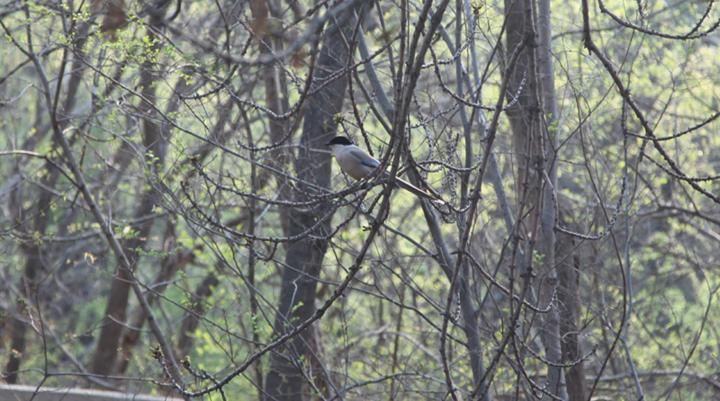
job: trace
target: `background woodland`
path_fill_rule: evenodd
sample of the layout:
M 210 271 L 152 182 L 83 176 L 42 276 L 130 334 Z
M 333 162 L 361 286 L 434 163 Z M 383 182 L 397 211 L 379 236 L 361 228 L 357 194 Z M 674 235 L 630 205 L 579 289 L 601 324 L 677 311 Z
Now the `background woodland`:
M 5 382 L 47 386 L 94 387 L 207 400 L 711 400 L 720 396 L 720 253 L 720 121 L 720 10 L 713 0 L 583 0 L 570 2 L 543 0 L 332 0 L 167 0 L 3 1 L 0 7 L 0 371 Z M 382 162 L 390 176 L 355 182 L 340 172 L 324 143 L 337 135 L 347 136 Z M 444 208 L 389 185 L 396 174 L 448 201 Z

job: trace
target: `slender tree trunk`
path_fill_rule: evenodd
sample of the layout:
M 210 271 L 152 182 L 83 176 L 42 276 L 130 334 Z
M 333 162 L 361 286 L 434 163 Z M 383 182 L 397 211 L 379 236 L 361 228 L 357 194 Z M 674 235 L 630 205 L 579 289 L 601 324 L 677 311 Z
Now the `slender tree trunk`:
M 201 319 L 205 313 L 205 303 L 219 283 L 216 273 L 212 271 L 208 273 L 192 295 L 191 304 L 182 321 L 180 329 L 176 348 L 177 350 L 177 355 L 179 359 L 183 358 L 188 355 L 192 347 L 194 340 L 194 333 L 198 326 Z
M 192 261 L 193 255 L 192 250 L 181 250 L 175 249 L 176 238 L 175 227 L 177 223 L 174 219 L 168 219 L 163 241 L 164 251 L 173 253 L 163 258 L 160 264 L 160 270 L 155 281 L 156 284 L 168 282 L 179 270 Z M 111 371 L 115 374 L 123 374 L 127 368 L 130 359 L 132 355 L 132 350 L 140 340 L 140 329 L 145 323 L 148 314 L 139 305 L 132 313 L 127 326 L 123 329 L 118 348 L 121 354 L 120 358 L 115 361 L 115 365 Z M 179 109 L 180 97 L 188 91 L 189 87 L 186 80 L 181 77 L 176 83 L 171 100 L 166 109 L 165 114 L 175 113 Z M 157 167 L 163 162 L 165 152 L 163 148 L 165 142 L 169 141 L 171 130 L 169 124 L 163 124 L 160 130 L 160 141 L 156 149 L 160 152 Z M 212 133 L 217 134 L 223 127 L 226 121 L 226 117 L 221 117 Z M 151 305 L 155 303 L 158 297 L 156 294 L 149 294 L 148 301 Z M 167 285 L 154 286 L 156 293 L 162 293 Z M 151 229 L 152 223 L 148 223 L 147 229 Z M 148 191 L 154 191 L 151 187 Z
M 91 372 L 106 375 L 111 374 L 117 358 L 119 341 L 126 319 L 127 308 L 130 288 L 131 273 L 118 264 L 115 275 L 112 282 L 102 326 L 95 353 L 90 368 Z M 142 64 L 140 74 L 140 85 L 143 98 L 138 109 L 147 117 L 143 119 L 143 143 L 147 157 L 145 167 L 153 174 L 158 166 L 162 166 L 165 156 L 165 144 L 167 138 L 163 138 L 160 127 L 155 121 L 155 115 L 152 104 L 156 101 L 155 86 L 158 76 L 155 63 L 148 60 Z M 140 256 L 137 251 L 143 244 L 150 233 L 154 220 L 149 220 L 134 226 L 134 237 L 124 242 L 125 251 L 130 260 L 131 268 L 135 269 L 139 261 Z M 143 192 L 135 214 L 136 219 L 151 214 L 158 197 L 157 191 L 151 186 Z M 159 9 L 151 13 L 150 26 L 146 32 L 152 44 L 157 39 L 156 30 L 160 28 L 163 22 L 163 14 Z
M 478 393 L 482 394 L 481 401 L 489 401 L 491 397 L 486 385 L 480 381 L 486 373 L 482 358 L 483 353 L 478 322 L 478 317 L 469 284 L 469 264 L 464 260 L 459 275 L 458 292 L 463 318 L 462 328 L 467 338 L 467 346 L 469 353 L 470 364 L 473 375 L 473 381 Z M 439 255 L 440 265 L 447 277 L 451 279 L 453 274 L 452 270 L 453 260 L 439 224 L 438 218 L 433 209 L 424 202 L 421 202 L 425 220 Z M 393 119 L 395 112 L 374 70 L 374 66 L 370 63 L 366 66 L 368 75 L 379 99 L 383 111 L 388 119 Z M 370 55 L 361 36 L 360 41 L 360 51 L 363 58 L 368 58 Z M 408 172 L 411 182 L 417 185 L 420 177 L 411 167 Z M 458 226 L 461 227 L 464 223 L 464 219 Z M 467 188 L 462 192 L 467 193 Z
M 252 26 L 256 34 L 260 55 L 270 56 L 275 52 L 282 51 L 283 42 L 271 30 L 270 18 L 271 14 L 271 7 L 269 7 L 269 0 L 251 0 L 250 7 L 253 18 Z M 276 115 L 281 115 L 288 109 L 287 98 L 282 96 L 287 94 L 287 83 L 279 65 L 273 63 L 264 67 L 261 73 L 262 81 L 264 86 L 265 102 L 269 110 Z M 276 119 L 269 115 L 268 122 L 271 143 L 280 143 L 290 136 L 288 119 Z M 267 163 L 280 171 L 284 171 L 289 160 L 289 152 L 283 148 L 272 150 L 272 156 L 268 158 Z M 286 177 L 280 173 L 275 175 L 280 199 L 290 199 L 292 195 Z M 289 209 L 283 208 L 280 212 L 280 222 L 285 232 L 289 230 L 289 218 L 288 213 Z M 273 18 L 282 18 L 282 15 L 272 15 Z
M 147 298 L 148 302 L 151 306 L 155 304 L 170 282 L 177 272 L 183 268 L 194 259 L 193 251 L 189 249 L 175 249 L 177 236 L 176 235 L 175 228 L 176 222 L 173 220 L 167 222 L 166 231 L 164 237 L 164 241 L 163 251 L 171 253 L 162 259 L 159 270 L 152 286 L 152 291 L 147 294 Z M 120 357 L 115 362 L 115 367 L 111 370 L 118 375 L 124 374 L 129 364 L 134 349 L 140 340 L 141 330 L 145 323 L 148 315 L 142 307 L 136 306 L 130 316 L 127 327 L 124 328 L 119 344 Z
M 336 134 L 337 126 L 336 114 L 341 111 L 347 86 L 348 75 L 344 74 L 329 82 L 325 81 L 344 68 L 352 50 L 348 47 L 353 30 L 352 13 L 361 8 L 363 2 L 357 2 L 333 20 L 326 33 L 317 62 L 314 88 L 324 85 L 309 97 L 304 115 L 304 122 L 300 148 L 295 165 L 296 172 L 302 180 L 295 195 L 297 200 L 307 199 L 306 193 L 318 192 L 312 187 L 330 188 L 331 159 L 328 153 L 313 151 L 320 148 Z M 283 273 L 279 307 L 275 325 L 275 333 L 281 334 L 291 329 L 293 325 L 308 319 L 314 312 L 317 280 L 328 244 L 325 239 L 316 239 L 311 237 L 327 235 L 330 230 L 330 220 L 326 219 L 311 235 L 288 244 L 285 261 L 286 267 Z M 276 401 L 301 400 L 304 380 L 302 359 L 308 354 L 309 334 L 306 330 L 288 343 L 285 347 L 271 354 L 270 365 L 265 384 L 265 399 Z M 288 212 L 288 235 L 292 236 L 300 234 L 316 224 L 319 218 L 324 218 L 328 211 L 327 205 L 321 204 L 307 210 L 295 208 Z
M 562 362 L 562 352 L 560 331 L 561 323 L 559 305 L 553 297 L 557 289 L 558 281 L 556 266 L 556 240 L 555 231 L 556 205 L 554 191 L 558 188 L 557 183 L 556 155 L 557 145 L 557 106 L 554 79 L 554 70 L 551 45 L 551 33 L 550 4 L 549 0 L 539 0 L 535 7 L 537 8 L 538 46 L 536 50 L 536 72 L 538 79 L 541 103 L 540 128 L 536 133 L 541 136 L 539 141 L 541 145 L 540 151 L 544 176 L 538 177 L 542 191 L 540 217 L 540 227 L 542 235 L 540 243 L 541 250 L 546 256 L 542 267 L 541 298 L 543 305 L 551 302 L 551 310 L 544 316 L 542 332 L 547 358 L 553 362 Z M 548 382 L 551 393 L 564 399 L 568 397 L 562 369 L 556 366 L 549 366 L 549 375 Z
M 572 237 L 561 233 L 558 237 L 558 277 L 559 281 L 558 292 L 558 299 L 561 313 L 560 328 L 563 360 L 563 364 L 573 364 L 565 369 L 569 401 L 585 401 L 587 397 L 584 368 L 584 363 L 581 359 L 582 355 L 578 333 L 579 329 L 577 323 L 580 311 L 580 300 L 578 291 L 579 283 L 580 258 L 575 254 L 575 244 Z
M 541 309 L 550 304 L 550 310 L 542 315 L 540 332 L 546 358 L 551 364 L 548 368 L 547 391 L 557 397 L 567 399 L 562 369 L 558 365 L 562 359 L 560 335 L 560 317 L 557 304 L 553 297 L 557 284 L 557 273 L 555 267 L 555 209 L 552 190 L 556 189 L 554 120 L 556 116 L 556 105 L 550 42 L 550 32 L 549 3 L 544 0 L 506 0 L 507 30 L 507 53 L 513 52 L 521 42 L 525 41 L 525 46 L 515 69 L 509 86 L 510 106 L 507 113 L 511 124 L 518 168 L 517 183 L 528 183 L 527 198 L 519 201 L 528 202 L 531 212 L 527 221 L 517 223 L 523 225 L 524 232 L 533 233 L 530 239 L 536 243 L 539 255 L 538 300 Z M 525 253 L 530 263 L 536 258 L 531 247 Z
M 32 306 L 37 289 L 38 276 L 44 268 L 43 254 L 44 246 L 31 240 L 31 243 L 23 247 L 25 258 L 25 266 L 19 284 L 19 291 L 22 297 L 18 300 L 14 318 L 10 322 L 10 334 L 11 338 L 9 358 L 4 371 L 6 383 L 16 383 L 18 379 L 18 373 L 26 347 L 26 332 L 27 326 L 25 317 L 28 313 L 32 313 Z M 67 90 L 58 114 L 58 121 L 63 127 L 66 123 L 68 114 L 72 112 L 76 101 L 78 89 L 86 68 L 82 60 L 85 56 L 84 47 L 87 41 L 88 31 L 91 21 L 80 23 L 76 30 L 71 28 L 74 39 L 72 48 L 73 58 L 70 69 L 70 78 L 66 86 Z M 38 236 L 44 236 L 49 222 L 50 213 L 49 208 L 54 197 L 53 193 L 47 190 L 41 189 L 34 212 L 33 226 L 32 233 L 25 229 L 20 229 L 29 235 Z M 49 163 L 45 163 L 42 188 L 54 188 L 61 173 Z M 48 127 L 38 130 L 41 135 L 35 136 L 23 144 L 31 149 L 40 142 L 47 132 L 51 132 Z M 17 206 L 19 211 L 22 206 L 21 197 L 13 195 L 10 200 L 18 200 Z M 20 183 L 14 192 L 19 191 Z M 46 112 L 52 113 L 51 109 Z
M 20 296 L 16 303 L 16 307 L 9 331 L 11 339 L 9 357 L 4 371 L 5 381 L 12 384 L 17 382 L 20 368 L 26 347 L 27 322 L 35 304 L 38 282 L 38 277 L 45 268 L 45 248 L 39 239 L 31 239 L 22 248 L 25 255 L 25 265 L 19 282 L 18 289 Z M 21 227 L 21 231 L 25 232 L 27 236 L 44 236 L 49 222 L 50 212 L 49 207 L 55 195 L 50 191 L 41 189 L 36 206 L 32 209 L 34 216 L 31 227 Z M 59 171 L 46 162 L 42 188 L 54 188 L 59 178 Z
M 21 296 L 16 303 L 16 309 L 12 320 L 11 320 L 9 333 L 11 338 L 10 347 L 9 358 L 3 373 L 4 379 L 7 383 L 12 384 L 17 383 L 20 368 L 26 347 L 26 334 L 28 315 L 33 313 L 32 309 L 34 294 L 37 294 L 38 275 L 43 269 L 43 263 L 42 248 L 38 245 L 32 245 L 25 251 L 26 259 L 25 268 L 22 276 L 20 280 L 19 289 Z

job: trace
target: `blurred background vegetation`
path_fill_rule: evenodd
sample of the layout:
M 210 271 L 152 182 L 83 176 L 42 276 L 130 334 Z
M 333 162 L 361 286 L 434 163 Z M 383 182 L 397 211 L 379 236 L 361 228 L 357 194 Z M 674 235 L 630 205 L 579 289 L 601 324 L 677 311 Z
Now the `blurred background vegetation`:
M 139 391 L 198 399 L 261 400 L 403 400 L 480 399 L 711 400 L 720 394 L 719 272 L 720 114 L 720 12 L 713 0 L 570 2 L 542 0 L 470 1 L 283 1 L 278 0 L 4 1 L 0 5 L 0 254 L 0 371 L 5 382 Z M 451 206 L 440 209 L 375 177 L 366 186 L 353 182 L 335 167 L 323 143 L 337 134 L 347 136 L 395 171 L 443 197 Z

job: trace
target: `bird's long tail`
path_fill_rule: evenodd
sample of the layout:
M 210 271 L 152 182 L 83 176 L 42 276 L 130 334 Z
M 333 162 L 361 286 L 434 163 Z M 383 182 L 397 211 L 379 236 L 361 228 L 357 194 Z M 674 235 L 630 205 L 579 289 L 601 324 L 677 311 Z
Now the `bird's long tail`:
M 398 177 L 395 177 L 395 180 L 398 186 L 418 196 L 429 200 L 439 205 L 445 205 L 446 203 L 445 201 L 434 195 L 417 187 L 414 185 Z

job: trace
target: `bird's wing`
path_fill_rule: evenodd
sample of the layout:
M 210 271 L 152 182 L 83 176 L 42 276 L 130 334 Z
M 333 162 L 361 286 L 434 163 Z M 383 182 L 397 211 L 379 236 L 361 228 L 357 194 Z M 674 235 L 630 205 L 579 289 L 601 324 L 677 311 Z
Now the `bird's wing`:
M 349 153 L 350 155 L 363 165 L 374 169 L 380 166 L 380 162 L 367 154 L 363 151 L 359 149 L 352 149 Z
M 404 180 L 398 177 L 395 178 L 396 183 L 402 188 L 411 192 L 420 197 L 428 199 L 436 203 L 445 204 L 446 202 L 434 195 L 427 192 Z M 358 148 L 349 150 L 348 154 L 361 165 L 373 170 L 379 167 L 381 163 L 360 149 Z M 360 179 L 371 173 L 372 170 L 364 171 L 360 174 L 356 174 L 356 172 L 348 170 L 347 172 L 356 179 Z M 386 172 L 382 172 L 386 175 L 390 174 Z

